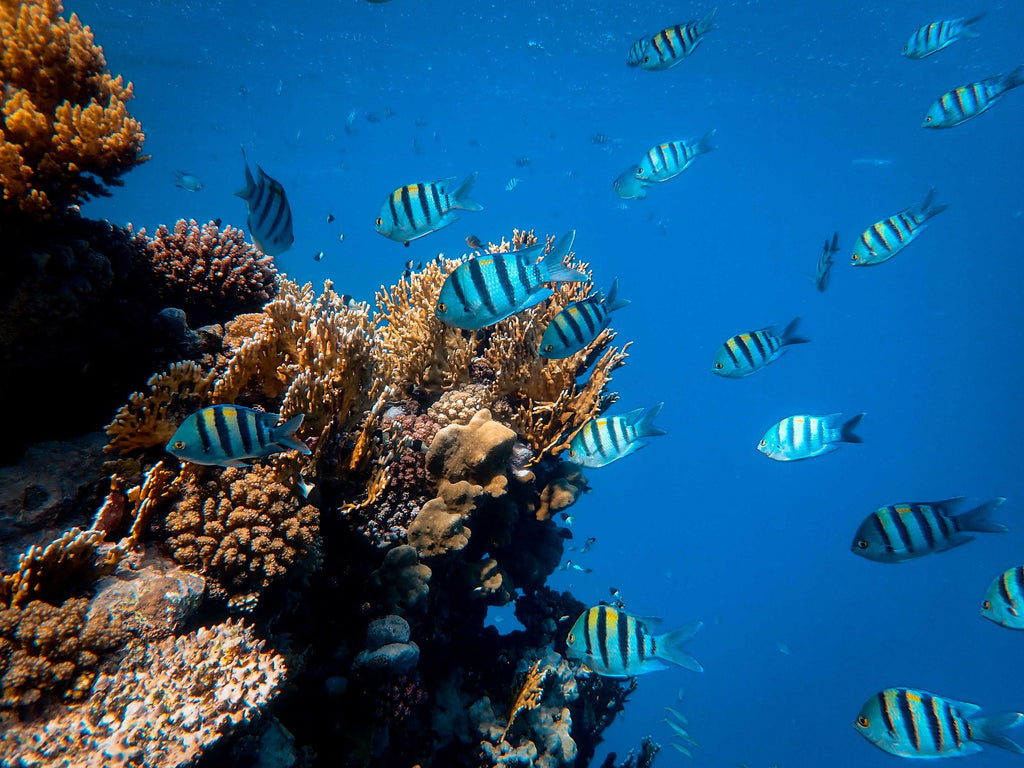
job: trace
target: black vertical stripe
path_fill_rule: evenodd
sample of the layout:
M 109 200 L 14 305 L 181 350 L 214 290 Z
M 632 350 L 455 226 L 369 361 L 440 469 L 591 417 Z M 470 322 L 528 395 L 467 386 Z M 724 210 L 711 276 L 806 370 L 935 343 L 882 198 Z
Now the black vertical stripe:
M 893 544 L 878 512 L 876 512 L 871 515 L 871 520 L 879 537 L 883 544 L 889 548 L 893 548 Z
M 552 320 L 552 325 L 563 347 L 569 347 L 570 343 L 570 339 L 565 333 L 563 326 L 565 325 L 565 321 L 561 313 Z
M 1015 582 L 1020 595 L 1024 596 L 1024 566 L 1021 566 L 1014 569 Z
M 508 271 L 508 266 L 506 258 L 496 254 L 493 258 L 494 266 L 498 281 L 505 295 L 507 303 L 509 308 L 515 307 L 517 303 L 514 289 Z
M 222 406 L 214 409 L 214 421 L 217 434 L 221 448 L 224 454 L 230 456 L 234 455 L 234 450 L 232 444 L 230 431 L 224 413 L 229 406 Z
M 1008 589 L 1008 579 L 1002 576 L 997 579 L 999 587 L 999 594 L 1005 605 L 1012 606 L 1013 603 L 1013 599 Z
M 736 355 L 733 349 L 733 345 L 727 341 L 724 345 L 725 348 L 734 365 L 739 367 L 739 360 Z
M 261 228 L 264 226 L 273 208 L 276 197 L 276 190 L 269 182 L 266 186 L 266 195 L 262 198 L 260 206 L 255 210 L 256 218 Z
M 922 701 L 929 730 L 933 743 L 937 751 L 941 753 L 945 751 L 945 742 L 939 717 L 938 710 L 943 704 L 933 696 L 922 693 Z
M 918 724 L 914 717 L 907 694 L 907 690 L 901 690 L 897 692 L 896 701 L 903 721 L 906 726 L 908 734 L 916 751 L 921 752 L 921 741 Z
M 408 185 L 401 188 L 401 201 L 408 225 L 414 228 L 416 227 L 416 222 L 413 211 L 411 197 Z
M 237 409 L 238 416 L 237 420 L 238 424 L 238 431 L 245 453 L 248 455 L 252 453 L 252 435 L 250 427 L 250 419 L 255 423 L 256 419 L 255 414 L 248 410 L 243 410 Z
M 263 201 L 263 197 L 266 192 L 266 187 L 261 176 L 260 183 L 254 185 L 246 200 L 249 206 L 250 212 L 258 210 L 262 205 Z
M 608 426 L 607 432 L 613 446 L 616 451 L 620 451 L 619 436 L 616 429 L 618 418 L 611 418 L 606 422 Z
M 602 661 L 605 667 L 609 668 L 609 658 L 607 630 L 607 606 L 601 606 L 598 608 L 597 629 L 597 636 L 599 645 L 599 649 Z
M 593 647 L 591 637 L 591 620 L 593 613 L 593 609 L 588 609 L 584 615 L 584 621 L 583 630 L 585 646 L 586 655 L 593 655 Z
M 930 524 L 928 512 L 931 508 L 922 508 L 922 505 L 913 504 L 911 507 L 912 513 L 917 524 L 925 538 L 929 549 L 931 550 L 935 548 L 935 537 Z
M 581 328 L 573 315 L 570 311 L 566 311 L 561 314 L 564 316 L 566 324 L 568 325 L 578 343 L 582 343 L 584 339 Z
M 481 266 L 478 259 L 472 259 L 469 263 L 468 267 L 471 279 L 480 300 L 486 309 L 492 314 L 497 314 L 497 310 L 491 298 Z
M 596 319 L 594 316 L 600 311 L 595 303 L 585 302 L 578 305 L 582 317 L 587 326 L 589 333 L 587 338 L 592 339 L 596 336 L 598 329 L 596 325 Z
M 964 742 L 958 715 L 953 710 L 950 706 L 943 707 L 943 713 L 946 719 L 946 723 L 949 731 L 952 735 L 958 751 L 962 747 Z
M 205 421 L 205 411 L 200 411 L 195 415 L 197 430 L 201 442 L 202 448 L 204 453 L 208 453 L 213 445 Z
M 525 259 L 521 256 L 514 256 L 516 263 L 519 283 L 527 294 L 534 292 L 527 271 L 527 265 Z
M 811 447 L 812 429 L 812 419 L 808 418 L 803 418 L 803 441 L 804 451 Z
M 671 142 L 669 145 L 672 151 L 674 162 L 674 166 L 673 170 L 678 170 L 682 163 L 682 159 L 680 155 L 678 142 Z
M 442 206 L 437 184 L 430 184 L 430 189 L 436 213 L 443 216 L 446 211 Z
M 462 306 L 463 310 L 467 312 L 472 311 L 468 302 L 462 285 L 461 278 L 463 271 L 461 268 L 456 270 L 451 275 L 449 279 L 457 298 Z
M 889 507 L 891 518 L 905 548 L 909 552 L 914 553 L 913 541 L 910 533 L 900 514 L 896 510 L 894 507 Z
M 940 508 L 928 505 L 925 505 L 932 513 L 941 530 L 943 539 L 947 540 L 950 539 L 955 527 L 950 525 L 950 521 Z
M 733 339 L 736 345 L 741 351 L 751 367 L 755 366 L 752 354 L 741 335 L 733 336 Z
M 389 196 L 388 201 L 391 214 L 391 219 L 393 227 L 397 227 L 401 225 L 398 212 L 395 203 L 395 195 L 393 194 Z
M 290 212 L 286 202 L 284 190 L 279 186 L 275 189 L 274 198 L 276 205 L 274 211 L 274 216 L 273 220 L 267 228 L 266 232 L 272 239 L 276 239 L 281 233 L 285 225 L 284 218 L 290 219 Z
M 261 448 L 265 448 L 269 442 L 267 438 L 268 438 L 271 428 L 267 423 L 267 416 L 263 413 L 258 413 L 256 416 L 256 436 Z
M 669 30 L 666 30 L 659 34 L 662 34 L 666 46 L 669 52 L 670 58 L 676 58 L 677 54 L 672 41 L 672 36 Z M 678 33 L 679 29 L 678 26 L 674 28 Z
M 659 145 L 655 148 L 661 160 L 663 170 L 669 170 L 668 165 L 668 158 L 666 154 L 664 149 L 664 145 Z
M 617 620 L 618 647 L 619 655 L 624 671 L 629 669 L 630 662 L 629 641 L 630 636 L 629 623 L 636 623 L 635 619 L 624 614 L 620 613 Z
M 896 728 L 889 710 L 887 702 L 884 691 L 877 694 L 879 709 L 882 715 L 886 730 L 891 733 L 896 733 Z
M 638 621 L 634 621 L 633 624 L 635 636 L 635 642 L 637 649 L 638 657 L 641 664 L 645 661 L 645 650 L 644 635 L 641 623 Z
M 756 332 L 750 335 L 761 357 L 762 361 L 767 361 L 768 354 L 763 343 L 759 332 Z
M 431 225 L 432 219 L 430 208 L 430 199 L 427 194 L 428 188 L 432 189 L 437 185 L 432 184 L 428 185 L 423 185 L 420 187 L 418 197 L 425 221 L 427 225 Z
M 888 228 L 900 243 L 904 243 L 905 237 L 900 227 L 898 227 L 895 221 L 895 217 L 890 217 L 883 222 L 888 226 Z

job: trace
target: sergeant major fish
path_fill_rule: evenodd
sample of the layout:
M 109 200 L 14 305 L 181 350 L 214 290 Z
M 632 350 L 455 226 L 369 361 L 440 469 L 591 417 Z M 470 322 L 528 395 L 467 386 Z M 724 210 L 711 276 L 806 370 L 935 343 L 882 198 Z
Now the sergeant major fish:
M 981 81 L 957 88 L 944 94 L 931 105 L 926 114 L 922 127 L 931 128 L 952 128 L 988 110 L 1008 91 L 1024 84 L 1024 63 L 1008 74 L 994 76 Z
M 1024 630 L 1024 566 L 1018 566 L 1006 570 L 993 581 L 988 588 L 982 605 L 981 614 L 986 618 L 1009 629 Z
M 810 341 L 795 334 L 800 321 L 798 316 L 783 329 L 779 325 L 736 335 L 726 341 L 717 351 L 711 372 L 724 377 L 739 378 L 747 376 L 763 368 L 780 357 L 790 345 L 806 343 Z
M 933 201 L 936 189 L 932 188 L 922 203 L 904 210 L 867 228 L 858 239 L 855 244 L 851 261 L 853 266 L 863 266 L 880 264 L 890 259 L 910 244 L 927 226 L 928 220 L 947 209 L 946 205 L 933 206 Z
M 600 291 L 583 300 L 572 302 L 555 315 L 544 331 L 540 344 L 539 356 L 551 359 L 559 359 L 571 356 L 592 343 L 610 322 L 610 313 L 628 305 L 631 301 L 617 298 L 618 282 L 616 278 L 612 285 L 607 298 Z
M 687 652 L 685 645 L 700 629 L 702 622 L 694 621 L 672 632 L 656 636 L 652 634 L 650 627 L 660 620 L 638 618 L 607 605 L 599 605 L 585 610 L 574 623 L 566 638 L 568 657 L 581 661 L 597 674 L 608 677 L 623 678 L 668 668 L 665 662 L 698 672 L 704 671 L 699 662 Z
M 997 497 L 974 509 L 958 515 L 953 514 L 961 499 L 957 498 L 934 502 L 912 503 L 899 503 L 880 508 L 871 513 L 859 526 L 851 546 L 853 553 L 877 562 L 896 563 L 951 549 L 973 540 L 966 532 L 1009 532 L 1005 525 L 990 520 L 991 515 L 1006 501 L 1003 497 Z
M 675 66 L 691 54 L 702 41 L 704 34 L 715 29 L 714 17 L 717 12 L 717 7 L 698 20 L 694 19 L 688 22 L 663 29 L 651 37 L 638 39 L 632 46 L 627 57 L 627 66 L 638 67 L 651 71 L 663 71 Z
M 286 194 L 281 184 L 266 174 L 258 164 L 255 180 L 251 173 L 242 147 L 243 160 L 245 164 L 245 188 L 234 193 L 245 201 L 248 209 L 247 227 L 254 244 L 267 255 L 276 256 L 288 250 L 294 241 L 292 226 L 292 216 Z
M 203 189 L 204 185 L 200 178 L 194 175 L 179 170 L 175 172 L 175 186 L 191 192 L 197 192 Z
M 601 467 L 633 453 L 647 444 L 642 438 L 665 435 L 665 431 L 652 424 L 664 406 L 663 402 L 654 406 L 645 413 L 643 408 L 638 408 L 621 415 L 594 418 L 587 421 L 571 440 L 566 459 L 570 462 L 587 467 Z
M 575 235 L 574 229 L 561 238 L 544 257 L 545 242 L 507 254 L 485 253 L 474 256 L 454 269 L 447 277 L 440 291 L 435 313 L 442 321 L 452 326 L 468 330 L 478 330 L 535 305 L 551 296 L 552 290 L 543 286 L 547 282 L 581 282 L 589 279 L 586 274 L 574 270 L 561 262 L 571 250 Z
M 673 178 L 686 170 L 697 156 L 718 149 L 713 140 L 717 129 L 713 129 L 699 139 L 684 140 L 665 143 L 651 148 L 640 162 L 636 174 L 639 181 L 661 183 Z
M 922 26 L 912 34 L 902 49 L 902 55 L 911 59 L 923 59 L 945 48 L 960 39 L 966 37 L 974 38 L 979 36 L 972 26 L 986 15 L 982 13 L 969 19 L 963 17 L 955 19 L 935 22 Z
M 758 446 L 758 450 L 767 456 L 777 461 L 795 461 L 814 457 L 834 451 L 843 443 L 862 443 L 862 439 L 853 432 L 865 414 L 858 414 L 840 425 L 841 413 L 836 413 L 825 416 L 797 415 L 787 417 L 771 427 L 764 435 Z
M 310 455 L 310 449 L 293 436 L 305 417 L 301 413 L 278 426 L 279 416 L 236 405 L 224 404 L 204 408 L 192 414 L 183 421 L 166 446 L 166 450 L 177 458 L 197 464 L 236 467 L 248 466 L 244 460 L 263 457 L 285 450 L 296 450 L 305 455 Z
M 818 261 L 815 279 L 816 285 L 819 292 L 824 292 L 828 287 L 830 276 L 830 271 L 833 264 L 833 257 L 839 251 L 838 240 L 838 231 L 833 236 L 831 242 L 826 238 L 823 249 Z
M 984 715 L 979 705 L 939 696 L 923 690 L 899 687 L 886 689 L 871 697 L 862 707 L 854 723 L 855 729 L 878 748 L 893 755 L 908 758 L 936 758 L 962 756 L 982 751 L 981 741 L 1020 754 L 1024 754 L 1024 747 L 1009 738 L 1004 732 L 1024 722 L 1024 713 L 1006 712 Z
M 484 207 L 467 197 L 479 174 L 475 172 L 469 176 L 452 192 L 447 191 L 455 183 L 456 176 L 436 181 L 410 184 L 394 190 L 381 206 L 376 222 L 377 231 L 388 238 L 405 244 L 452 224 L 459 218 L 455 210 L 481 211 Z

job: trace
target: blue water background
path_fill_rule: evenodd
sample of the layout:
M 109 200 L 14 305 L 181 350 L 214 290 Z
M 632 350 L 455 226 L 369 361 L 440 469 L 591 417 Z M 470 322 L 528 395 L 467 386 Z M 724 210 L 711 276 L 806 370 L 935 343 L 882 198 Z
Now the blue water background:
M 634 39 L 703 13 L 710 6 L 685 3 L 489 3 L 344 0 L 336 3 L 73 2 L 67 5 L 94 28 L 112 69 L 136 84 L 132 111 L 143 123 L 152 160 L 128 175 L 114 197 L 85 205 L 85 214 L 149 228 L 191 217 L 245 226 L 240 146 L 288 191 L 295 219 L 295 246 L 276 261 L 291 277 L 365 298 L 397 279 L 406 260 L 462 254 L 467 233 L 495 241 L 516 227 L 554 234 L 577 228 L 576 249 L 605 287 L 616 277 L 632 305 L 614 316 L 620 341 L 634 340 L 628 364 L 613 377 L 621 411 L 666 401 L 660 424 L 670 433 L 618 464 L 587 472 L 594 490 L 573 508 L 576 543 L 595 535 L 595 549 L 574 559 L 594 572 L 558 571 L 549 582 L 594 603 L 617 587 L 634 613 L 663 616 L 667 627 L 700 617 L 707 623 L 690 648 L 707 668 L 703 676 L 676 669 L 647 675 L 602 747 L 624 754 L 650 731 L 666 746 L 658 765 L 685 765 L 660 719 L 667 704 L 688 714 L 699 766 L 893 766 L 897 760 L 872 747 L 850 727 L 864 699 L 888 685 L 914 686 L 999 709 L 1024 710 L 1024 638 L 977 615 L 985 587 L 1003 569 L 1024 563 L 1024 471 L 1021 342 L 1024 271 L 1024 88 L 1010 93 L 986 115 L 946 132 L 920 128 L 926 107 L 946 90 L 1008 70 L 1023 62 L 1024 3 L 721 2 L 715 30 L 691 58 L 667 73 L 627 69 L 625 55 Z M 972 506 L 1000 494 L 1009 498 L 999 517 L 1015 529 L 1010 535 L 985 534 L 958 550 L 899 565 L 872 564 L 848 552 L 855 528 L 871 510 L 884 504 L 965 496 Z M 405 248 L 373 231 L 379 205 L 390 191 L 405 183 L 469 174 L 481 173 L 473 195 L 486 209 Z M 771 462 L 754 449 L 765 429 L 786 415 L 867 412 L 859 431 L 865 443 L 792 465 Z M 730 335 L 798 316 L 812 341 L 750 379 L 725 381 L 709 373 L 714 350 Z M 610 182 L 655 143 L 699 136 L 717 127 L 719 148 L 641 201 L 621 203 Z M 947 209 L 911 247 L 884 266 L 850 269 L 852 241 L 870 224 L 921 201 L 931 186 Z M 962 41 L 922 62 L 903 59 L 899 50 L 918 25 L 986 10 L 979 39 Z M 812 278 L 822 241 L 836 229 L 842 246 L 827 294 L 816 293 Z M 972 766 L 1019 766 L 1020 758 L 990 746 Z M 175 169 L 200 175 L 206 187 L 194 195 L 172 185 Z M 354 109 L 353 136 L 343 127 Z

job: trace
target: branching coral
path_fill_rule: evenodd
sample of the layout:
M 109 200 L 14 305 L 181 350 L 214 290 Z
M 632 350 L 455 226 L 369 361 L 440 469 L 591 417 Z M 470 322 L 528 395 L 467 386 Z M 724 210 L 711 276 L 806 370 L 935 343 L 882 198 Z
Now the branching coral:
M 111 572 L 125 552 L 118 548 L 108 548 L 105 553 L 99 549 L 103 539 L 103 531 L 83 531 L 77 527 L 72 529 L 45 547 L 33 546 L 20 557 L 17 571 L 0 579 L 0 604 L 17 607 L 37 599 L 60 602 L 74 589 Z
M 273 466 L 258 466 L 250 469 L 230 468 L 220 471 L 209 470 L 187 471 L 181 500 L 174 504 L 166 519 L 167 542 L 175 559 L 183 565 L 199 570 L 215 582 L 209 586 L 221 596 L 236 596 L 257 591 L 284 576 L 297 561 L 304 557 L 317 557 L 320 551 L 319 512 L 314 506 L 301 504 L 292 490 L 278 481 Z
M 0 205 L 0 220 L 22 214 L 40 220 L 91 197 L 109 194 L 106 187 L 119 184 L 120 176 L 147 158 L 140 153 L 144 137 L 139 122 L 129 116 L 126 104 L 132 97 L 132 86 L 108 74 L 101 47 L 95 45 L 91 29 L 83 26 L 75 14 L 64 20 L 62 4 L 49 0 L 26 2 L 1 1 L 0 6 L 0 79 L 3 83 L 3 123 L 0 132 L 0 186 L 5 190 Z
M 200 226 L 195 221 L 178 220 L 172 231 L 161 225 L 152 238 L 147 237 L 144 229 L 137 236 L 148 252 L 159 286 L 160 297 L 168 305 L 177 307 L 185 311 L 193 327 L 223 321 L 240 313 L 258 310 L 277 293 L 278 277 L 272 259 L 244 240 L 244 232 L 228 225 L 222 231 L 214 221 Z
M 0 763 L 27 766 L 63 765 L 72 768 L 108 768 L 146 765 L 152 768 L 184 768 L 225 735 L 254 719 L 276 694 L 285 671 L 283 657 L 262 650 L 262 641 L 256 641 L 248 627 L 228 622 L 178 637 L 170 637 L 154 645 L 136 644 L 125 657 L 115 675 L 98 680 L 89 702 L 61 713 L 50 721 L 12 727 L 0 743 Z

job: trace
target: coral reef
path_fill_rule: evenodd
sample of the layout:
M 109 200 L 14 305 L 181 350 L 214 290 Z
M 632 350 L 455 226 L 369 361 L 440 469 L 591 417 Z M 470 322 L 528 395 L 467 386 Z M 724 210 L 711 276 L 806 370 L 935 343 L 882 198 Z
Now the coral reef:
M 220 471 L 198 468 L 188 473 L 181 489 L 181 499 L 174 503 L 164 522 L 168 545 L 175 560 L 205 574 L 211 594 L 239 601 L 283 577 L 296 562 L 303 558 L 318 559 L 320 550 L 319 511 L 313 505 L 302 505 L 292 490 L 278 481 L 273 466 L 258 466 L 248 470 L 229 468 Z
M 193 326 L 222 322 L 241 313 L 257 311 L 276 295 L 278 279 L 273 260 L 245 241 L 242 230 L 227 226 L 222 231 L 214 221 L 200 226 L 194 221 L 179 220 L 171 230 L 161 225 L 150 239 L 143 229 L 136 237 L 145 247 L 158 282 L 160 299 L 165 305 L 182 308 Z
M 144 137 L 139 123 L 128 114 L 126 104 L 132 97 L 132 86 L 109 74 L 101 48 L 95 44 L 90 29 L 82 25 L 76 14 L 63 19 L 61 3 L 50 0 L 20 2 L 0 1 L 0 79 L 3 83 L 3 122 L 0 128 L 0 184 L 5 191 L 0 206 L 0 221 L 7 237 L 9 224 L 20 218 L 45 219 L 93 196 L 109 194 L 108 187 L 119 184 L 119 177 L 146 159 L 141 150 Z
M 63 765 L 76 768 L 143 765 L 170 768 L 189 765 L 219 739 L 241 725 L 251 722 L 276 694 L 285 669 L 281 656 L 263 650 L 247 626 L 229 622 L 151 644 L 132 646 L 116 672 L 97 681 L 89 701 L 47 720 L 11 728 L 0 746 L 0 758 L 5 762 L 17 759 L 20 766 Z

